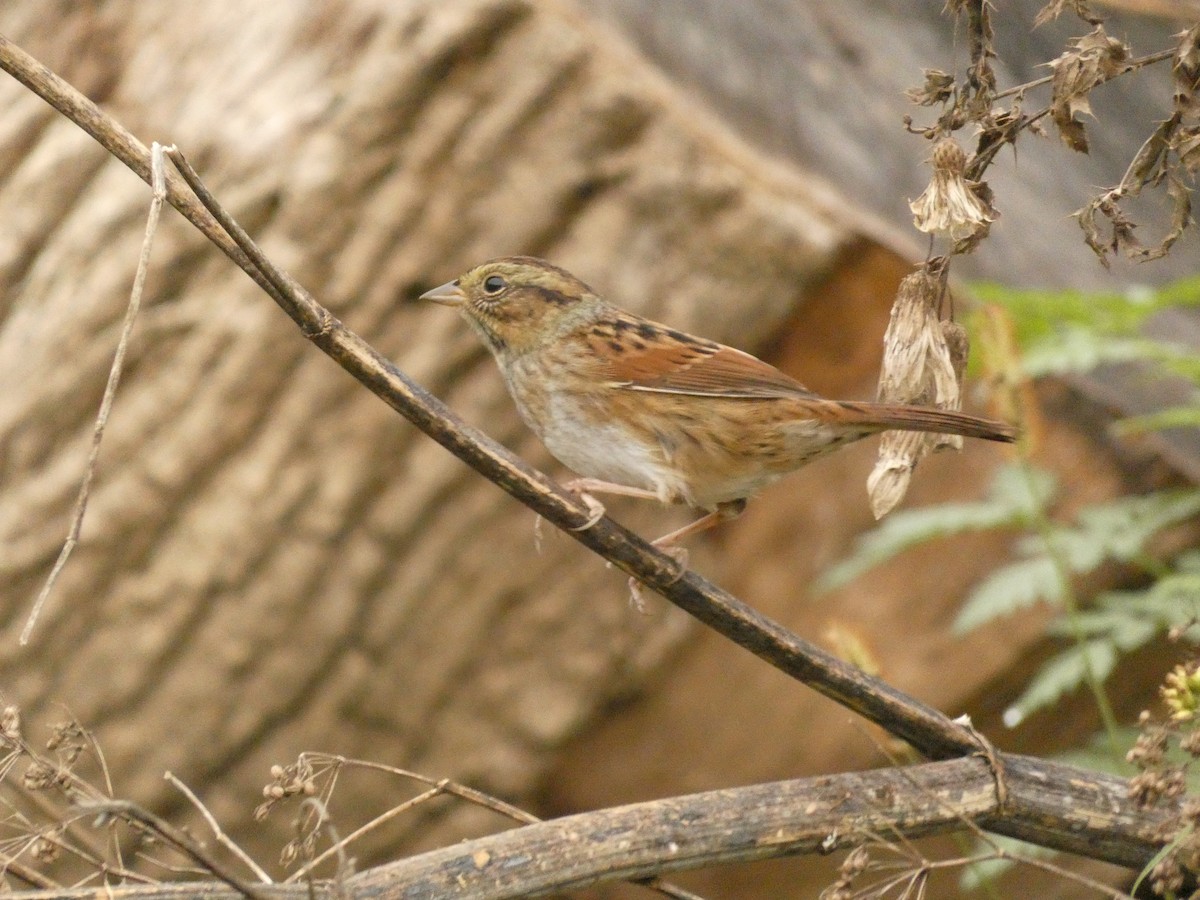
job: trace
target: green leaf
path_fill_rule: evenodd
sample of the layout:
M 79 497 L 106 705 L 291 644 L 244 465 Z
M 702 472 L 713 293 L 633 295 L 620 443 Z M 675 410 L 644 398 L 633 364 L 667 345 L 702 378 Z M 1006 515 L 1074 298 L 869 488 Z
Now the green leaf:
M 1039 556 L 1022 560 L 999 567 L 977 584 L 964 603 L 952 626 L 955 634 L 962 635 L 992 620 L 1032 606 L 1039 602 L 1062 603 L 1063 587 L 1057 567 L 1049 557 Z
M 1156 290 L 1157 302 L 1160 308 L 1179 306 L 1200 305 L 1200 276 L 1193 276 L 1175 281 L 1160 287 Z
M 1020 859 L 1041 859 L 1050 858 L 1056 855 L 1056 851 L 1004 836 L 989 833 L 988 838 L 975 841 L 970 854 L 972 858 L 985 857 L 965 867 L 959 881 L 961 893 L 979 890 L 989 885 L 993 885 Z M 997 848 L 1018 859 L 1014 860 L 1000 858 L 986 858 L 995 853 Z
M 1200 398 L 1196 404 L 1170 407 L 1149 414 L 1127 417 L 1113 425 L 1118 434 L 1132 434 L 1176 428 L 1200 428 Z
M 1051 623 L 1047 628 L 1049 634 L 1072 638 L 1081 635 L 1094 640 L 1102 639 L 1112 644 L 1115 650 L 1125 655 L 1144 646 L 1165 630 L 1163 623 L 1156 618 L 1140 618 L 1133 610 L 1109 609 L 1079 612 Z
M 1105 334 L 1135 334 L 1149 317 L 1166 308 L 1200 305 L 1200 277 L 1191 277 L 1157 289 L 1134 287 L 1124 292 L 1098 293 L 1069 290 L 1019 290 L 993 283 L 972 283 L 972 293 L 984 301 L 1001 306 L 1008 312 L 1017 330 L 1018 341 L 1024 348 L 1031 339 L 1051 333 L 1065 325 L 1077 325 Z
M 1116 647 L 1107 639 L 1099 638 L 1072 645 L 1050 659 L 1034 677 L 1022 695 L 1004 713 L 1005 724 L 1014 728 L 1036 711 L 1050 706 L 1066 694 L 1076 690 L 1087 682 L 1089 669 L 1097 682 L 1103 682 L 1114 670 L 1118 657 Z
M 1088 372 L 1103 364 L 1138 361 L 1146 361 L 1160 364 L 1166 359 L 1174 360 L 1182 353 L 1181 349 L 1149 338 L 1106 335 L 1084 327 L 1068 327 L 1057 332 L 1032 340 L 1022 354 L 1021 365 L 1024 372 L 1034 378 L 1049 375 Z
M 1029 607 L 1040 601 L 1060 603 L 1065 592 L 1055 560 L 1059 558 L 1072 573 L 1087 573 L 1109 559 L 1125 562 L 1138 559 L 1144 553 L 1147 541 L 1164 527 L 1187 519 L 1200 512 L 1200 490 L 1177 490 L 1117 499 L 1081 509 L 1076 526 L 1055 528 L 1049 539 L 1055 555 L 1048 554 L 1045 538 L 1037 534 L 1027 535 L 1017 543 L 1017 553 L 1024 558 L 996 569 L 978 584 L 965 601 L 953 627 L 956 633 L 962 634 L 996 618 Z M 1174 590 L 1188 591 L 1195 585 L 1189 580 L 1186 587 L 1179 586 Z M 1100 619 L 1096 619 L 1097 633 L 1101 633 Z
M 1094 771 L 1126 778 L 1136 774 L 1137 769 L 1125 759 L 1123 754 L 1114 756 L 1112 740 L 1107 732 L 1101 732 L 1092 735 L 1087 744 L 1055 755 L 1055 759 L 1066 764 Z M 1117 746 L 1124 748 L 1132 748 L 1139 734 L 1139 729 L 1129 726 L 1119 726 L 1115 735 Z
M 1164 631 L 1175 626 L 1198 622 L 1200 618 L 1200 572 L 1190 571 L 1177 571 L 1163 576 L 1143 590 L 1111 591 L 1100 595 L 1097 599 L 1099 609 L 1094 614 L 1099 615 L 1103 612 L 1125 619 L 1134 618 L 1151 624 Z
M 1135 559 L 1144 552 L 1146 542 L 1161 529 L 1200 514 L 1200 490 L 1186 489 L 1138 496 L 1122 497 L 1107 503 L 1085 507 L 1078 515 L 1078 528 L 1064 533 L 1065 542 L 1056 545 L 1056 550 L 1066 555 L 1074 571 L 1088 571 L 1100 562 L 1092 562 L 1095 550 L 1101 554 L 1100 559 L 1109 558 L 1124 562 Z
M 986 498 L 982 501 L 944 504 L 895 513 L 874 529 L 859 538 L 850 556 L 829 568 L 815 582 L 814 589 L 818 592 L 826 592 L 843 586 L 866 571 L 910 548 L 940 537 L 1001 527 L 1023 527 L 1028 525 L 1037 509 L 1048 503 L 1056 488 L 1054 476 L 1034 468 L 1023 469 L 1018 465 L 1008 465 L 997 470 Z

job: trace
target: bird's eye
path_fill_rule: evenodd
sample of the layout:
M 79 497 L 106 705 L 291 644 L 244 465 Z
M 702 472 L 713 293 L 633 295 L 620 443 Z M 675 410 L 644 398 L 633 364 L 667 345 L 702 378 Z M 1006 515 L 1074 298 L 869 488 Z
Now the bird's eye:
M 501 292 L 507 287 L 507 283 L 505 279 L 498 275 L 491 275 L 484 280 L 483 284 L 484 292 L 490 295 L 495 295 Z

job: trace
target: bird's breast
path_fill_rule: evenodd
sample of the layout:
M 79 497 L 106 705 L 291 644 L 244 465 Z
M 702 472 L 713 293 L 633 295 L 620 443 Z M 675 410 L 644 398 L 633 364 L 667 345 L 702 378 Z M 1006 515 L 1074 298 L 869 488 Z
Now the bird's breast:
M 536 433 L 553 456 L 573 471 L 582 476 L 655 491 L 664 503 L 688 498 L 688 493 L 677 472 L 671 467 L 656 435 L 642 427 L 619 406 L 628 399 L 626 393 L 604 385 L 590 382 L 566 383 L 552 371 L 545 371 L 537 359 L 524 359 L 511 366 L 506 374 L 509 389 L 523 420 Z

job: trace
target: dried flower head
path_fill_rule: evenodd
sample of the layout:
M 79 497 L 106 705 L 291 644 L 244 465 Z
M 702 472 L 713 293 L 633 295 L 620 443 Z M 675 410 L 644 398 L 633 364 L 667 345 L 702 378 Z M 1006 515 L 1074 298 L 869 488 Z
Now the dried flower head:
M 264 820 L 274 805 L 288 798 L 296 796 L 312 797 L 318 792 L 312 767 L 307 761 L 302 759 L 286 767 L 276 764 L 270 767 L 271 782 L 264 786 L 262 792 L 265 802 L 255 808 L 254 817 L 256 821 Z
M 21 725 L 19 708 L 12 705 L 5 707 L 0 715 L 0 736 L 7 744 L 15 744 L 21 742 Z
M 885 338 L 885 350 L 878 390 L 879 401 L 928 405 L 943 409 L 959 409 L 961 404 L 959 377 L 966 353 L 965 334 L 961 335 L 953 328 L 946 330 L 938 315 L 943 285 L 936 266 L 926 266 L 901 281 Z M 868 479 L 868 490 L 874 515 L 879 519 L 893 508 L 905 495 L 913 471 L 920 458 L 937 447 L 962 447 L 961 437 L 892 431 L 882 436 L 877 464 Z M 947 340 L 948 335 L 954 343 L 954 352 Z
M 923 73 L 925 80 L 921 87 L 906 89 L 905 94 L 908 99 L 920 106 L 931 106 L 943 103 L 952 98 L 955 86 L 954 77 L 948 73 L 939 69 L 925 69 Z
M 956 241 L 978 240 L 986 235 L 991 223 L 998 215 L 991 203 L 991 192 L 984 183 L 968 180 L 965 176 L 967 156 L 958 143 L 953 138 L 946 138 L 935 145 L 931 158 L 933 172 L 931 182 L 915 201 L 910 202 L 915 227 L 922 232 L 945 235 Z
M 1164 684 L 1160 690 L 1172 721 L 1179 723 L 1194 720 L 1200 705 L 1200 672 L 1195 665 L 1176 665 L 1166 676 Z
M 51 766 L 40 761 L 33 761 L 27 768 L 22 778 L 22 786 L 29 791 L 45 790 L 55 785 L 58 781 L 58 772 Z
M 31 856 L 40 863 L 51 863 L 58 859 L 61 854 L 62 845 L 61 840 L 61 829 L 56 829 L 37 835 L 30 848 Z

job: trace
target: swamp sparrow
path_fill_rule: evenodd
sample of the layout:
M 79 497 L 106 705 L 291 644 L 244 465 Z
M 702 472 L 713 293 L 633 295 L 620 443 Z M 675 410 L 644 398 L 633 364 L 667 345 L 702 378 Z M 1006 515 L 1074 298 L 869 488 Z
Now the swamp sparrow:
M 1010 425 L 961 413 L 919 406 L 826 400 L 774 367 L 742 351 L 669 328 L 613 307 L 567 271 L 532 257 L 506 257 L 484 263 L 451 282 L 424 293 L 420 298 L 456 307 L 493 353 L 521 416 L 557 459 L 583 477 L 567 484 L 594 512 L 587 528 L 605 513 L 591 493 L 610 493 L 689 505 L 707 515 L 655 542 L 665 547 L 740 513 L 751 496 L 793 470 L 845 444 L 888 429 L 953 434 L 1011 443 L 1016 433 Z

